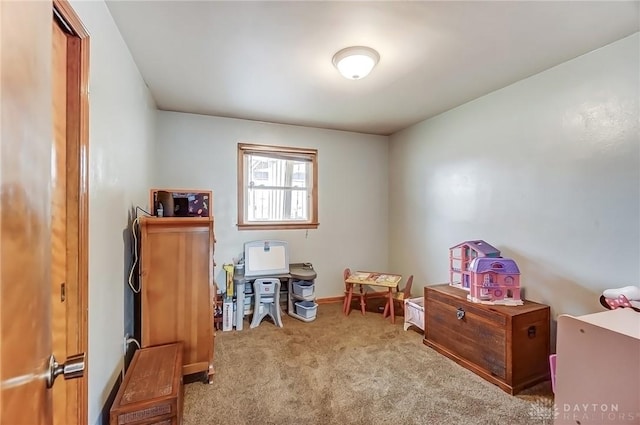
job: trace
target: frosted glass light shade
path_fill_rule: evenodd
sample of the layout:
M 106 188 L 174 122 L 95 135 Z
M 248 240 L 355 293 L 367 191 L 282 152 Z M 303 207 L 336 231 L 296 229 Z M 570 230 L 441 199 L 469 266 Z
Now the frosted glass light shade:
M 362 46 L 355 46 L 343 49 L 337 52 L 333 58 L 333 63 L 339 71 L 345 78 L 355 80 L 363 78 L 367 76 L 378 62 L 379 60 L 379 54 L 374 50 L 370 48 Z

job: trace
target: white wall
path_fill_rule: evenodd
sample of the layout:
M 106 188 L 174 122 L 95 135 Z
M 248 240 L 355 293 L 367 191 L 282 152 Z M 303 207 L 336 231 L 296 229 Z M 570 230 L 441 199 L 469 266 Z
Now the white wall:
M 225 118 L 159 111 L 157 115 L 157 141 L 153 183 L 155 187 L 205 189 L 212 189 L 216 236 L 215 257 L 216 264 L 215 277 L 217 284 L 225 284 L 222 263 L 229 263 L 243 251 L 243 242 L 260 239 L 281 239 L 289 242 L 290 262 L 312 262 L 317 273 L 316 297 L 341 296 L 343 291 L 342 271 L 345 267 L 386 270 L 388 263 L 388 141 L 387 137 Z M 237 142 L 318 148 L 319 228 L 314 230 L 242 231 L 237 230 Z
M 132 205 L 146 206 L 148 199 L 150 154 L 154 137 L 155 104 L 104 2 L 72 1 L 72 5 L 90 34 L 90 129 L 89 152 L 90 159 L 89 200 L 89 365 L 88 424 L 100 423 L 101 410 L 123 366 L 123 334 L 125 316 L 133 314 L 125 309 L 125 282 L 130 254 L 126 241 L 129 236 L 123 233 L 128 226 Z
M 603 310 L 597 301 L 604 288 L 640 284 L 640 213 L 639 64 L 640 39 L 637 34 L 533 76 L 392 135 L 390 141 L 390 217 L 390 268 L 416 274 L 416 292 L 421 294 L 422 285 L 448 282 L 448 248 L 463 240 L 483 239 L 502 250 L 503 256 L 515 258 L 522 271 L 521 281 L 528 298 L 552 305 L 552 318 L 561 313 L 578 315 Z

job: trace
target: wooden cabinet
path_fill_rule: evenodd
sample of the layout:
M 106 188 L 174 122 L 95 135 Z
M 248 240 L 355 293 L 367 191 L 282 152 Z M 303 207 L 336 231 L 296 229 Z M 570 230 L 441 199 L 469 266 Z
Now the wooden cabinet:
M 514 394 L 541 381 L 548 380 L 550 376 L 548 359 L 550 346 L 549 330 L 550 322 L 550 310 L 548 306 L 528 301 L 521 306 L 505 306 L 480 304 L 468 301 L 466 291 L 445 284 L 425 287 L 424 291 L 425 313 L 425 331 L 424 344 L 453 360 L 509 393 Z
M 141 294 L 141 346 L 146 347 L 177 342 L 183 342 L 183 375 L 205 371 L 210 382 L 214 372 L 213 365 L 214 334 L 213 329 L 213 276 L 214 230 L 212 217 L 163 217 L 144 217 L 140 219 L 141 231 L 141 267 L 140 272 Z

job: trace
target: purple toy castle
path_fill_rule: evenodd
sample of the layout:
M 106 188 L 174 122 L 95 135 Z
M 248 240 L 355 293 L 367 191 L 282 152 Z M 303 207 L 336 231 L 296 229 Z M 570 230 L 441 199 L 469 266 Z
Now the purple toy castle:
M 471 282 L 471 273 L 469 269 L 469 265 L 474 258 L 483 257 L 495 258 L 500 257 L 500 251 L 483 240 L 464 241 L 463 242 L 450 248 L 450 285 L 462 289 L 469 290 Z
M 516 305 L 522 305 L 523 301 L 520 298 L 520 272 L 517 265 L 514 260 L 507 258 L 481 258 L 479 257 L 472 260 L 469 267 L 471 283 L 470 288 L 469 301 L 491 304 Z

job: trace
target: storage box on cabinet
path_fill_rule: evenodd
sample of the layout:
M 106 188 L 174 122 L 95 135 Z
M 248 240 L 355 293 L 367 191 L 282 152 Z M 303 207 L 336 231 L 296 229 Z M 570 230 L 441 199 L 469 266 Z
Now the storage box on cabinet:
M 295 303 L 296 309 L 296 313 L 300 316 L 306 319 L 311 319 L 315 318 L 317 311 L 317 304 L 312 301 L 299 301 Z
M 308 297 L 313 296 L 314 292 L 314 283 L 309 281 L 293 281 L 293 290 L 294 294 L 304 297 Z

